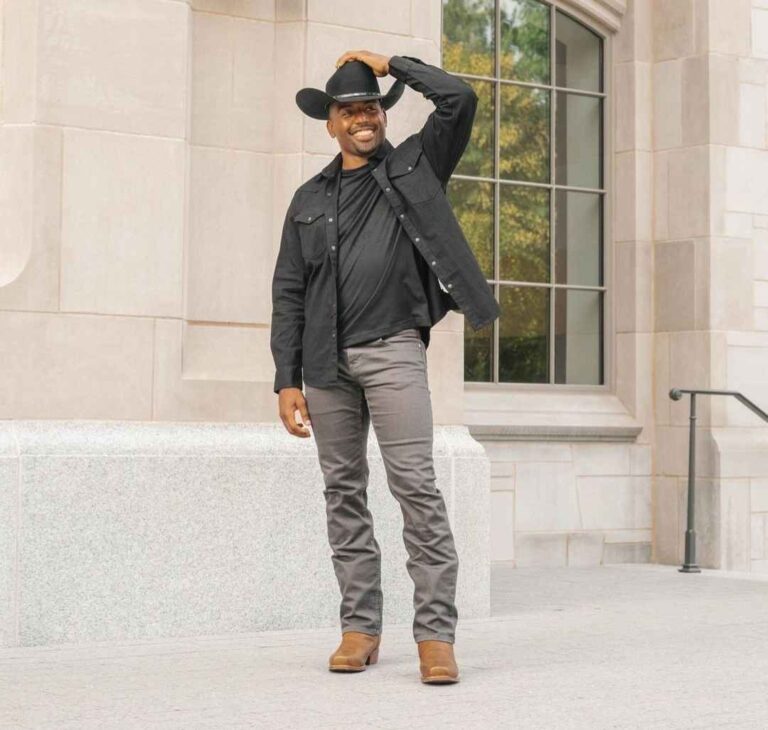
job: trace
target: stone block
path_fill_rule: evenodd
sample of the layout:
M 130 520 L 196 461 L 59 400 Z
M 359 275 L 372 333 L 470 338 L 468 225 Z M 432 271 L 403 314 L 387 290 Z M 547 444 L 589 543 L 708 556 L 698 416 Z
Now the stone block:
M 40 123 L 168 137 L 183 139 L 186 135 L 187 81 L 187 55 L 189 7 L 182 3 L 157 2 L 153 0 L 100 0 L 96 3 L 85 0 L 38 0 L 40 13 L 37 37 L 36 82 L 36 121 Z
M 603 560 L 604 564 L 627 563 L 650 563 L 652 551 L 650 543 L 606 543 L 604 550 L 604 556 Z
M 515 563 L 517 567 L 563 567 L 567 565 L 567 533 L 557 534 L 533 533 L 517 532 L 515 536 Z
M 192 85 L 191 140 L 196 144 L 265 152 L 272 152 L 274 114 L 264 112 L 271 108 L 274 91 L 274 70 L 272 64 L 263 64 L 263 58 L 272 58 L 275 39 L 275 27 L 273 23 L 205 13 L 193 13 L 192 57 Z M 290 121 L 290 126 L 295 127 L 296 122 Z
M 228 150 L 194 146 L 191 150 L 189 231 L 189 249 L 187 257 L 187 319 L 236 323 L 268 323 L 271 315 L 271 284 L 274 267 L 265 267 L 263 261 L 271 257 L 273 244 L 272 165 L 271 156 L 239 150 Z
M 576 478 L 583 529 L 636 528 L 648 528 L 652 526 L 651 507 L 651 476 L 586 476 Z
M 185 161 L 184 143 L 176 140 L 81 130 L 65 130 L 63 146 L 63 190 L 61 236 L 61 309 L 65 311 L 174 317 L 182 314 L 182 280 Z
M 214 635 L 269 630 L 338 626 L 339 595 L 327 537 L 323 480 L 313 442 L 288 436 L 282 427 L 265 424 L 194 424 L 124 423 L 113 421 L 39 421 L 13 421 L 14 437 L 25 466 L 20 480 L 19 580 L 7 602 L 8 574 L 0 571 L 0 606 L 18 604 L 18 636 L 3 635 L 6 645 L 36 646 L 103 641 L 143 640 L 158 637 Z M 479 618 L 489 616 L 490 586 L 488 460 L 465 428 L 448 428 L 435 434 L 435 468 L 438 485 L 444 494 L 462 564 L 456 598 L 462 616 Z M 390 492 L 374 433 L 369 431 L 369 504 L 383 558 L 384 624 L 412 622 L 414 586 L 407 572 L 401 508 Z M 15 472 L 17 457 L 0 455 L 0 513 L 7 531 L 0 531 L 0 549 L 6 565 L 9 524 L 15 541 L 18 532 L 9 517 L 9 491 L 16 506 Z M 3 631 L 12 620 L 6 610 L 0 617 Z
M 515 498 L 516 529 L 519 531 L 580 529 L 582 526 L 576 489 L 576 479 L 572 464 L 563 463 L 528 463 L 517 463 Z
M 574 472 L 577 476 L 588 475 L 628 475 L 630 471 L 630 444 L 625 444 L 605 443 L 607 444 L 586 442 L 572 444 L 574 459 Z
M 514 508 L 514 491 L 498 491 L 491 494 L 491 557 L 492 561 L 507 560 L 513 560 L 515 556 L 514 551 L 515 528 L 514 521 L 515 517 Z
M 59 308 L 59 297 L 62 151 L 61 130 L 49 127 L 1 126 L 0 131 L 0 167 L 5 173 L 0 178 L 0 281 L 0 309 L 54 311 Z
M 152 380 L 153 320 L 145 318 L 22 312 L 0 312 L 0 361 L 3 365 L 3 377 L 0 381 L 0 418 L 107 418 L 152 419 Z
M 591 567 L 601 565 L 603 560 L 603 548 L 605 540 L 604 536 L 600 533 L 569 533 L 567 545 L 567 565 L 570 567 Z

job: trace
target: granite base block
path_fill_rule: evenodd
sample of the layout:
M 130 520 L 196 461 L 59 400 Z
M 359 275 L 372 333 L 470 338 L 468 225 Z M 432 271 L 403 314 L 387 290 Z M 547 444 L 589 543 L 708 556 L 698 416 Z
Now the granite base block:
M 340 597 L 327 540 L 324 486 L 313 439 L 292 438 L 279 423 L 176 423 L 88 421 L 4 421 L 0 427 L 0 646 L 31 646 L 338 626 Z M 490 616 L 490 465 L 484 450 L 464 426 L 435 426 L 434 454 L 437 483 L 446 501 L 459 552 L 460 572 L 457 600 L 460 619 Z M 373 429 L 368 444 L 370 469 L 369 502 L 381 550 L 385 624 L 413 622 L 413 586 L 405 566 L 407 555 L 402 539 L 402 512 L 389 490 Z

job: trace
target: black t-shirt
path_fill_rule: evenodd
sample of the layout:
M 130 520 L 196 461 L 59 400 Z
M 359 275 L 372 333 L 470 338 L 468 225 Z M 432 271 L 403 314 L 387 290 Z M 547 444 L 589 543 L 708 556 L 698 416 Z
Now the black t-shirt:
M 425 294 L 417 266 L 418 253 L 373 176 L 369 163 L 358 168 L 341 171 L 338 206 L 338 279 L 339 347 L 346 347 L 389 335 L 405 328 L 430 326 L 431 322 Z

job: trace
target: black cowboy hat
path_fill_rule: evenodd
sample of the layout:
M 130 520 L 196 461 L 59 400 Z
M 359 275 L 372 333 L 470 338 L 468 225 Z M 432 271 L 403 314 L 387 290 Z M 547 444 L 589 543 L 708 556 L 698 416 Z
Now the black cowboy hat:
M 303 112 L 312 118 L 324 120 L 328 119 L 328 107 L 333 102 L 351 102 L 378 99 L 385 110 L 394 105 L 404 92 L 404 81 L 397 79 L 385 95 L 381 94 L 376 76 L 368 65 L 359 60 L 350 60 L 341 65 L 327 81 L 325 92 L 314 88 L 304 88 L 296 93 L 296 103 Z

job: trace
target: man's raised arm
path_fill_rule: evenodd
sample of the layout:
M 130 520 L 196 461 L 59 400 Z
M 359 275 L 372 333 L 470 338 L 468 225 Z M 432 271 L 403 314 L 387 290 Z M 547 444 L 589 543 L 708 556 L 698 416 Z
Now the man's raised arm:
M 478 100 L 477 95 L 469 84 L 437 67 L 423 62 L 418 58 L 394 55 L 389 60 L 389 73 L 423 95 L 435 104 L 435 110 L 431 113 L 419 134 L 424 152 L 438 178 L 446 185 L 469 141 Z

